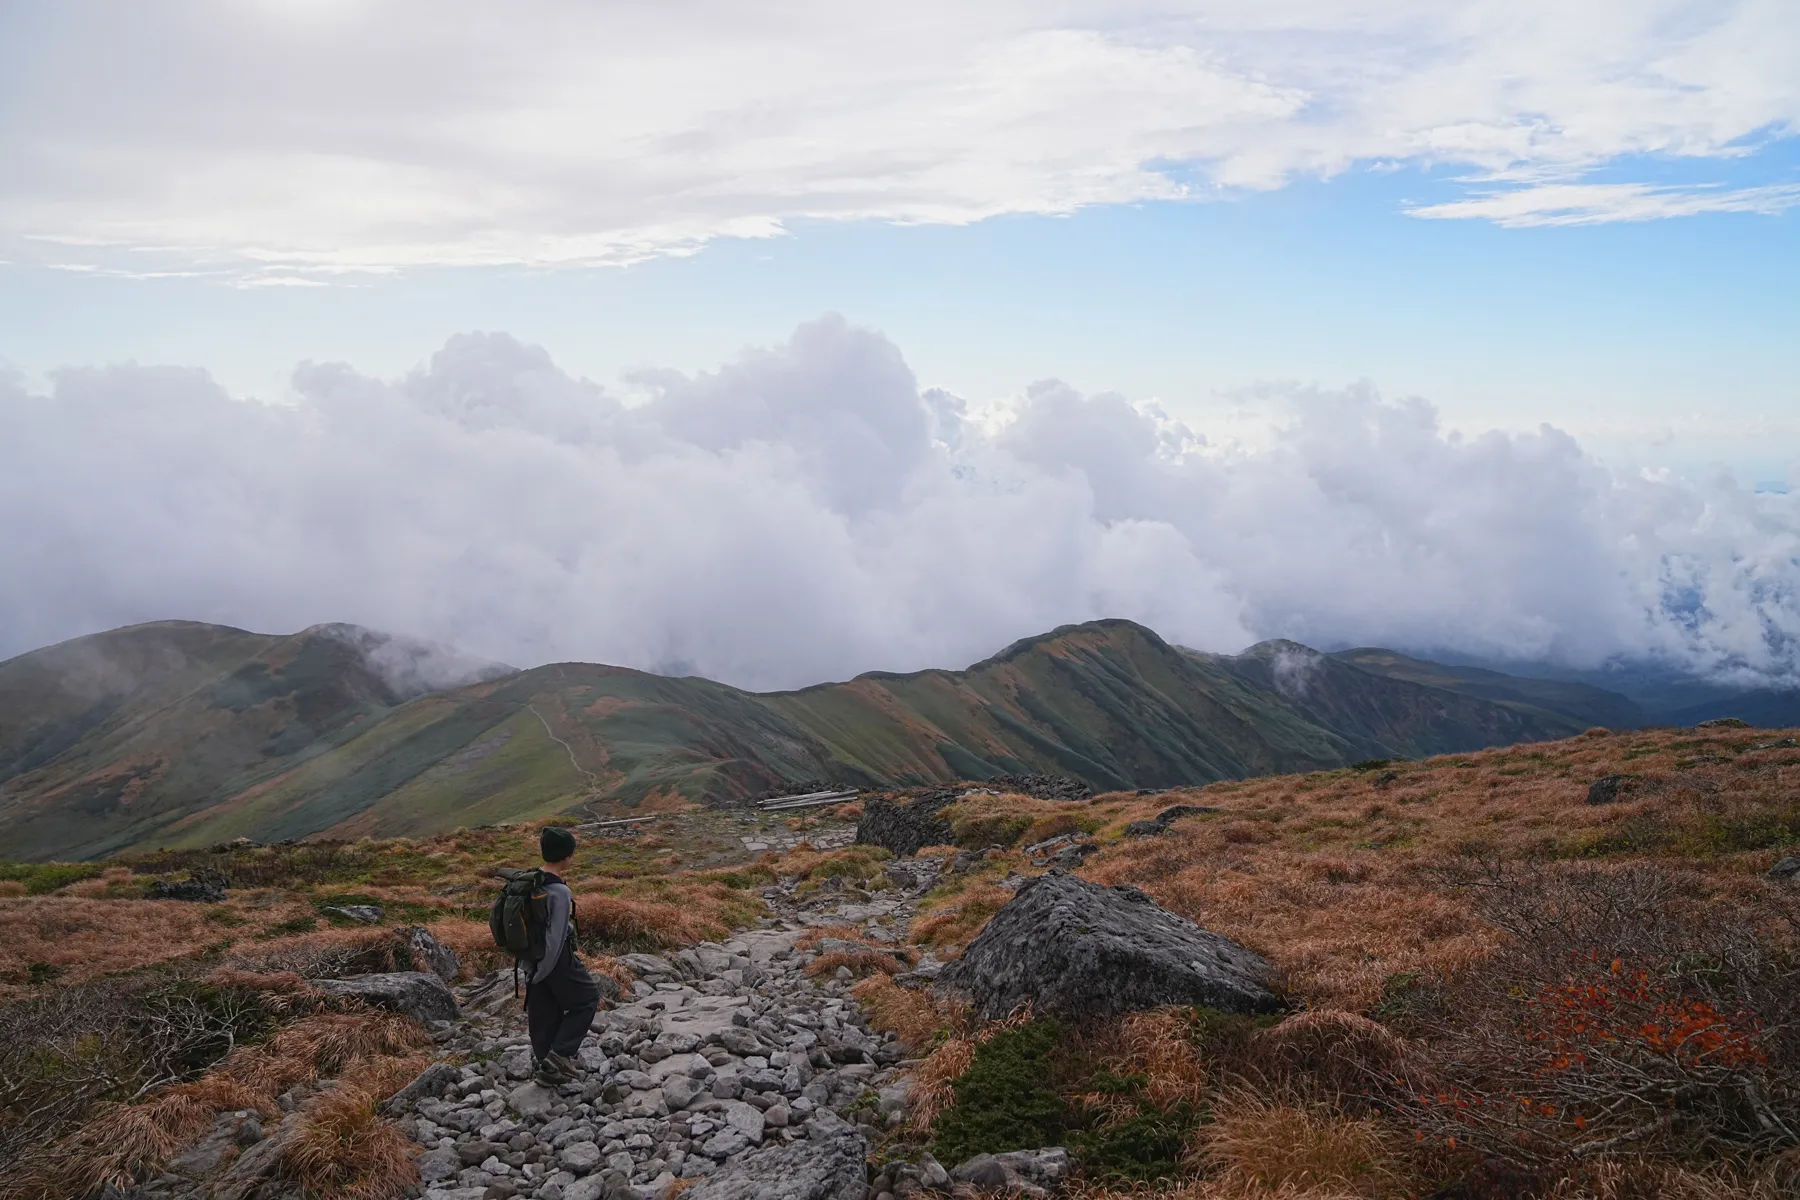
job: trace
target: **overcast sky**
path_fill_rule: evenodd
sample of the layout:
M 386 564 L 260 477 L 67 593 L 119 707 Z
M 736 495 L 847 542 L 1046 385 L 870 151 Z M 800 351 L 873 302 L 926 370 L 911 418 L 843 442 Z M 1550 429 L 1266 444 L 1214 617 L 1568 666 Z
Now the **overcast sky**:
M 1800 611 L 1794 500 L 1800 467 L 1800 9 L 1789 0 L 1228 0 L 723 4 L 15 0 L 0 10 L 0 654 L 127 620 L 182 615 L 275 629 L 342 618 L 443 638 L 515 663 L 576 656 L 707 672 L 759 686 L 966 659 L 1061 620 L 1130 615 L 1210 649 L 1275 635 L 1592 661 L 1610 654 L 1666 654 L 1708 669 L 1791 671 Z

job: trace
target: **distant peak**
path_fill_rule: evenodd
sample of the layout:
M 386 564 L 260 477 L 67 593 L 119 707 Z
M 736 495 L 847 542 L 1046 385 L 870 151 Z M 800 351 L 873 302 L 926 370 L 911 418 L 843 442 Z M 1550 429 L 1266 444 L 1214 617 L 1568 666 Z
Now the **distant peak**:
M 393 634 L 350 623 L 337 622 L 313 625 L 297 636 L 337 641 L 353 649 L 396 695 L 406 698 L 499 678 L 517 673 L 517 667 L 467 654 L 451 646 L 421 638 Z

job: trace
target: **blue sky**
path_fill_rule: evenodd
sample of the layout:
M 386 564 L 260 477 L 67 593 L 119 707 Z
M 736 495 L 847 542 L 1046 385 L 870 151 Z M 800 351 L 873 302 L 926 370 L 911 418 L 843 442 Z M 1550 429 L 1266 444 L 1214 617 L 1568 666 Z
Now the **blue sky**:
M 700 664 L 726 677 L 767 682 L 951 661 L 1063 619 L 1132 614 L 1213 649 L 1273 635 L 1593 662 L 1610 654 L 1673 656 L 1706 671 L 1793 671 L 1800 625 L 1800 399 L 1800 6 L 1777 0 L 1114 0 L 588 4 L 549 0 L 171 0 L 26 2 L 0 6 L 0 365 L 0 434 L 12 437 L 14 487 L 0 505 L 0 650 L 136 618 L 203 614 L 254 625 L 361 619 L 520 662 L 558 655 Z M 617 470 L 715 497 L 667 521 L 779 557 L 836 536 L 861 614 L 801 670 L 794 647 L 839 616 L 680 609 L 690 591 L 734 586 L 639 548 L 655 600 L 614 595 L 607 624 L 572 615 L 559 627 L 459 572 L 526 571 L 547 607 L 577 613 L 596 584 L 581 564 L 662 525 L 633 511 L 574 546 L 550 513 L 592 502 L 590 473 Z M 523 516 L 536 568 L 487 562 L 431 514 L 509 510 L 516 498 L 472 481 L 508 462 L 532 438 L 556 487 Z M 963 594 L 970 612 L 938 613 L 945 582 L 981 569 L 924 562 L 956 504 L 981 511 L 966 524 L 1042 554 Z M 881 457 L 881 509 L 806 476 L 841 454 Z M 441 482 L 397 431 L 465 452 L 466 488 L 424 504 Z M 99 473 L 133 485 L 43 514 L 50 479 Z M 298 583 L 243 564 L 285 537 L 319 565 Z M 359 521 L 413 548 L 378 568 L 355 549 Z M 1392 586 L 1349 597 L 1336 581 L 1379 560 Z M 362 450 L 368 436 L 419 474 L 391 481 Z M 1024 495 L 1065 516 L 1047 533 L 1007 506 Z M 148 590 L 117 562 L 142 553 L 168 587 Z M 266 479 L 236 473 L 251 444 L 279 459 Z M 783 515 L 783 529 L 739 530 L 733 508 Z M 112 502 L 146 524 L 121 542 Z M 460 588 L 487 596 L 480 606 L 437 607 Z M 371 506 L 346 526 L 343 495 Z
M 1730 213 L 1563 228 L 1502 228 L 1484 221 L 1428 221 L 1407 214 L 1407 206 L 1455 187 L 1414 171 L 1352 174 L 1229 199 L 1105 206 L 1061 217 L 1007 216 L 956 227 L 805 221 L 776 238 L 717 240 L 690 256 L 601 268 L 430 267 L 313 287 L 233 288 L 216 279 L 129 279 L 19 265 L 0 273 L 0 321 L 7 360 L 30 372 L 127 360 L 204 365 L 235 392 L 285 396 L 289 372 L 301 360 L 344 360 L 381 375 L 410 370 L 458 330 L 504 330 L 547 346 L 565 369 L 610 382 L 639 367 L 710 368 L 749 344 L 775 344 L 797 324 L 830 310 L 883 330 L 903 347 L 922 382 L 981 401 L 1012 395 L 1042 376 L 1158 402 L 1204 429 L 1243 404 L 1243 391 L 1272 380 L 1335 386 L 1365 378 L 1387 393 L 1427 396 L 1452 424 L 1471 430 L 1557 424 L 1608 458 L 1697 469 L 1723 462 L 1753 482 L 1783 480 L 1800 452 L 1800 216 Z M 1800 175 L 1788 145 L 1710 173 L 1727 181 Z

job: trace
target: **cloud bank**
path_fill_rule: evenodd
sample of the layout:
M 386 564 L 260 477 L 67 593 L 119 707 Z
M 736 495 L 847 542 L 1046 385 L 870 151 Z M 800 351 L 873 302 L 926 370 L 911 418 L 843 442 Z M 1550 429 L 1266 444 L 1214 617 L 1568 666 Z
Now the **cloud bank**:
M 417 372 L 386 382 L 341 365 L 302 365 L 286 405 L 234 400 L 197 369 L 138 367 L 64 371 L 46 396 L 0 377 L 0 656 L 127 622 L 179 617 L 281 632 L 335 620 L 429 638 L 517 665 L 577 659 L 700 674 L 760 689 L 801 685 L 867 670 L 963 665 L 1031 632 L 1102 616 L 1132 617 L 1189 646 L 1231 651 L 1264 637 L 1594 663 L 1613 656 L 1662 658 L 1704 671 L 1795 680 L 1800 629 L 1800 497 L 1753 494 L 1729 481 L 1614 475 L 1558 430 L 1465 437 L 1443 430 L 1426 402 L 1385 400 L 1368 387 L 1275 394 L 1277 431 L 1266 449 L 1232 449 L 1117 395 L 1083 395 L 1056 381 L 1033 385 L 1004 420 L 975 420 L 956 396 L 920 390 L 900 351 L 880 335 L 829 316 L 707 374 L 650 373 L 637 381 L 651 399 L 634 405 L 559 370 L 545 351 L 500 334 L 458 335 Z
M 1800 130 L 1800 9 L 1789 0 L 1019 0 L 848 5 L 796 0 L 746 6 L 699 0 L 645 6 L 530 0 L 499 6 L 468 0 L 191 0 L 154 6 L 66 0 L 0 12 L 0 248 L 19 261 L 141 275 L 216 271 L 241 283 L 302 284 L 346 271 L 471 264 L 608 264 L 691 250 L 718 236 L 771 236 L 796 219 L 965 223 L 1004 213 L 1065 213 L 1082 206 L 1212 196 L 1370 167 L 1448 167 L 1469 177 L 1469 200 L 1419 204 L 1418 214 L 1526 224 L 1645 219 L 1714 211 L 1774 213 L 1794 203 L 1791 180 L 1742 178 L 1757 149 Z M 1673 186 L 1659 176 L 1680 161 L 1725 175 Z M 1586 177 L 1605 166 L 1653 172 L 1649 179 L 1597 184 Z

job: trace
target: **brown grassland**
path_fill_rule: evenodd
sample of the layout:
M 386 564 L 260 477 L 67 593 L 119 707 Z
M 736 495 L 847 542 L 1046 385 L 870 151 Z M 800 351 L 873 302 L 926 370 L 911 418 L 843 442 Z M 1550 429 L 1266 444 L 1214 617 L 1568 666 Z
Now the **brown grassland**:
M 910 1112 L 878 1154 L 1054 1136 L 1085 1163 L 1076 1200 L 1159 1194 L 1173 1200 L 1386 1197 L 1800 1197 L 1800 889 L 1765 874 L 1800 843 L 1800 748 L 1767 730 L 1592 732 L 1563 742 L 1079 802 L 974 795 L 947 810 L 958 844 L 923 852 L 965 862 L 923 900 L 905 947 L 877 945 L 851 926 L 812 933 L 855 944 L 812 959 L 815 975 L 850 968 L 857 998 L 918 1057 Z M 337 1079 L 305 1100 L 304 1126 L 280 1170 L 318 1195 L 393 1197 L 411 1181 L 411 1158 L 374 1107 L 429 1049 L 416 1029 L 311 991 L 308 977 L 405 965 L 397 928 L 419 923 L 459 950 L 469 974 L 497 965 L 483 921 L 496 865 L 533 862 L 536 828 L 519 826 L 422 839 L 182 852 L 93 866 L 0 864 L 0 1166 L 0 1197 L 63 1195 L 151 1168 L 228 1107 L 274 1112 L 275 1098 L 297 1084 Z M 1080 1028 L 1054 1027 L 1023 1012 L 993 1024 L 893 979 L 924 951 L 955 958 L 1035 867 L 1023 847 L 1069 833 L 1101 843 L 1079 872 L 1098 882 L 1137 885 L 1168 907 L 1259 952 L 1276 967 L 1288 1015 L 1256 1020 L 1174 1008 Z M 598 956 L 722 937 L 762 916 L 761 888 L 787 878 L 800 892 L 876 886 L 884 852 L 799 850 L 735 863 L 684 840 L 676 813 L 644 837 L 590 845 L 574 878 L 584 949 Z M 222 905 L 142 900 L 145 881 L 216 869 L 234 886 Z M 1206 807 L 1153 837 L 1124 837 L 1125 826 L 1178 804 Z M 325 911 L 344 902 L 383 905 L 384 926 L 359 927 Z M 1623 775 L 1615 803 L 1586 804 L 1591 781 Z

